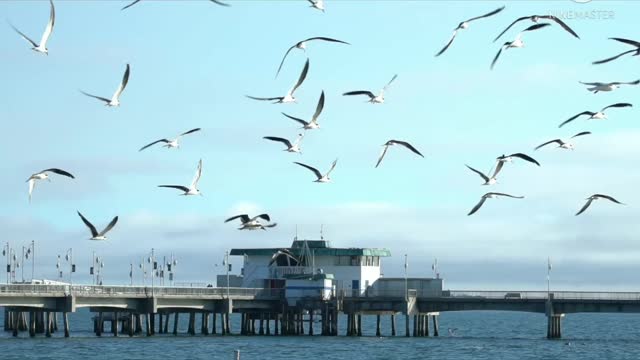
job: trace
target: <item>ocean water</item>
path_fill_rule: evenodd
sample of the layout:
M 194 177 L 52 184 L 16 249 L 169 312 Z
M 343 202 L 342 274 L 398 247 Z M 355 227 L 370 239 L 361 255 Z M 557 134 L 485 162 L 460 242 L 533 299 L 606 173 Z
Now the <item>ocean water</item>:
M 407 338 L 403 336 L 391 337 L 389 316 L 382 318 L 382 337 L 375 337 L 375 316 L 363 316 L 363 337 L 281 336 L 254 336 L 186 335 L 186 316 L 181 316 L 178 336 L 168 335 L 114 337 L 108 333 L 99 338 L 92 333 L 91 314 L 85 311 L 70 314 L 71 338 L 64 339 L 61 329 L 50 338 L 40 335 L 30 339 L 27 332 L 14 339 L 9 332 L 0 331 L 0 359 L 146 359 L 235 359 L 235 350 L 240 350 L 240 359 L 346 359 L 353 360 L 368 359 L 597 359 L 640 359 L 640 314 L 569 314 L 563 320 L 563 338 L 559 340 L 546 340 L 546 318 L 541 314 L 509 312 L 460 312 L 442 313 L 440 317 L 440 337 Z M 404 335 L 404 316 L 397 317 L 397 333 Z M 238 332 L 238 316 L 232 318 L 232 332 Z M 342 316 L 340 327 L 341 335 L 345 329 Z M 457 329 L 450 335 L 448 328 Z M 319 332 L 319 323 L 314 329 Z

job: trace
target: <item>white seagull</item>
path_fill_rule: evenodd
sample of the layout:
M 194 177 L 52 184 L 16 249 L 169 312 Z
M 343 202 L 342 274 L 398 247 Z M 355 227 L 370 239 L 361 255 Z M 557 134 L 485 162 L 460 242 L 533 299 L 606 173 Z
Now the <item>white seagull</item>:
M 255 97 L 247 95 L 248 98 L 256 100 L 267 101 L 275 101 L 272 103 L 286 103 L 297 102 L 295 97 L 293 96 L 298 87 L 303 83 L 307 75 L 309 67 L 309 59 L 307 58 L 305 65 L 296 84 L 293 87 L 285 96 L 279 97 L 264 98 L 260 97 Z
M 78 214 L 86 226 L 90 229 L 92 237 L 88 240 L 107 240 L 106 233 L 110 231 L 116 224 L 118 220 L 118 216 L 114 217 L 110 223 L 100 232 L 98 232 L 93 224 L 91 223 L 78 211 Z
M 549 144 L 553 143 L 557 143 L 559 148 L 574 150 L 574 148 L 575 148 L 573 143 L 567 140 L 559 139 L 556 139 L 549 141 L 542 144 L 536 147 L 535 150 L 537 150 Z M 585 131 L 576 134 L 570 138 L 572 139 L 579 136 L 587 135 L 591 134 L 591 132 Z
M 365 95 L 369 97 L 370 98 L 369 102 L 372 103 L 384 103 L 384 93 L 386 90 L 397 77 L 397 74 L 392 77 L 392 79 L 382 88 L 377 96 L 370 91 L 362 90 L 352 91 L 344 93 L 343 96 L 360 95 Z
M 285 113 L 281 113 L 285 116 L 303 125 L 302 129 L 308 130 L 315 129 L 319 129 L 320 125 L 318 124 L 317 120 L 322 111 L 324 107 L 325 99 L 324 91 L 322 91 L 320 98 L 319 98 L 315 112 L 312 117 L 311 121 L 308 122 L 299 118 L 294 117 L 289 115 Z
M 161 139 L 148 144 L 142 147 L 139 151 L 141 151 L 149 147 L 158 143 L 164 143 L 166 144 L 162 146 L 164 147 L 171 148 L 179 148 L 180 146 L 179 141 L 182 136 L 197 132 L 201 130 L 201 128 L 195 128 L 178 135 L 176 138 L 172 139 Z
M 56 168 L 49 168 L 51 169 L 46 169 L 32 175 L 26 180 L 29 184 L 29 202 L 31 202 L 32 194 L 35 184 L 37 180 L 45 180 L 51 181 L 49 177 L 49 172 L 68 177 L 72 179 L 76 178 L 70 173 L 66 171 Z
M 404 147 L 408 149 L 414 153 L 424 158 L 424 156 L 414 147 L 409 143 L 404 141 L 396 140 L 392 140 L 387 141 L 383 146 L 383 149 L 378 159 L 375 167 L 377 168 L 379 166 L 383 159 L 386 154 L 389 147 L 395 145 L 399 145 Z
M 329 176 L 330 174 L 334 169 L 336 165 L 338 160 L 336 158 L 332 164 L 331 168 L 330 168 L 326 174 L 321 174 L 317 169 L 305 164 L 297 162 L 294 162 L 294 163 L 306 168 L 313 172 L 316 175 L 317 179 L 313 181 L 315 182 L 322 183 L 326 183 L 331 182 L 331 180 Z
M 496 55 L 493 60 L 490 67 L 492 71 L 503 50 L 506 50 L 512 48 L 523 48 L 525 45 L 522 39 L 522 34 L 528 31 L 532 31 L 546 27 L 550 25 L 549 23 L 540 23 L 531 26 L 525 29 L 519 33 L 514 41 L 509 42 L 505 42 Z
M 263 219 L 269 222 L 271 221 L 268 214 L 261 214 L 251 218 L 246 214 L 240 214 L 242 215 L 237 215 L 229 218 L 224 221 L 226 223 L 232 221 L 236 219 L 240 219 L 241 223 L 241 227 L 237 230 L 255 230 L 259 229 L 266 230 L 266 228 L 271 228 L 277 226 L 277 223 L 266 224 L 262 224 L 258 219 Z
M 575 37 L 579 39 L 579 36 L 565 23 L 561 20 L 555 16 L 551 15 L 533 15 L 531 16 L 527 16 L 521 17 L 517 19 L 513 22 L 502 32 L 494 39 L 494 43 L 496 41 L 514 25 L 520 21 L 528 19 L 537 24 L 542 19 L 547 20 L 551 20 L 555 22 L 568 32 Z
M 589 115 L 589 118 L 586 120 L 595 119 L 600 120 L 607 119 L 606 115 L 604 112 L 606 109 L 613 108 L 632 107 L 632 104 L 628 103 L 617 103 L 610 105 L 603 108 L 599 111 L 595 112 L 588 111 L 584 111 L 580 113 L 573 116 L 562 123 L 558 126 L 559 128 L 583 115 Z
M 48 55 L 48 50 L 46 45 L 52 33 L 55 21 L 55 10 L 54 5 L 52 0 L 50 0 L 50 18 L 48 23 L 42 36 L 39 44 L 32 40 L 14 26 L 11 23 L 10 25 L 19 35 L 33 46 L 31 50 Z
M 486 14 L 468 19 L 468 20 L 459 23 L 459 25 L 453 30 L 453 34 L 449 41 L 435 56 L 439 56 L 447 50 L 453 42 L 459 30 L 463 30 L 468 28 L 470 22 L 476 20 L 492 16 L 497 14 L 502 11 L 505 7 L 503 6 Z
M 497 183 L 497 175 L 501 170 L 504 164 L 504 162 L 502 161 L 498 161 L 497 164 L 495 171 L 494 171 L 492 176 L 490 177 L 486 175 L 482 172 L 473 168 L 468 165 L 465 164 L 466 167 L 477 174 L 485 181 L 482 185 L 493 185 Z
M 268 136 L 263 137 L 263 139 L 279 142 L 283 143 L 288 148 L 283 150 L 285 151 L 295 153 L 301 153 L 300 143 L 302 139 L 305 135 L 301 133 L 302 134 L 298 134 L 298 136 L 296 140 L 292 143 L 287 139 L 278 137 Z
M 122 81 L 116 91 L 113 95 L 111 99 L 106 98 L 97 96 L 81 91 L 85 95 L 100 100 L 104 102 L 106 106 L 115 107 L 119 106 L 120 102 L 119 98 L 127 85 L 129 79 L 130 71 L 130 65 L 127 63 L 125 72 Z
M 325 13 L 324 0 L 306 0 L 308 1 L 312 4 L 309 6 L 319 10 Z
M 186 196 L 191 195 L 203 195 L 198 188 L 197 190 L 198 182 L 202 174 L 202 160 L 200 159 L 197 170 L 195 176 L 193 180 L 189 187 L 177 185 L 159 185 L 158 187 L 168 188 L 172 188 L 180 190 L 184 192 L 182 195 Z
M 615 56 L 605 59 L 593 62 L 594 65 L 606 63 L 614 60 L 617 59 L 622 56 L 627 54 L 634 53 L 633 56 L 637 56 L 640 55 L 640 42 L 632 40 L 621 38 L 609 38 L 609 39 L 624 43 L 630 45 L 637 47 L 634 49 L 623 52 Z
M 122 8 L 121 10 L 124 10 L 136 4 L 142 0 L 134 0 L 134 1 Z M 219 5 L 229 7 L 230 5 L 225 3 L 218 0 L 210 0 L 210 1 Z
M 509 163 L 513 161 L 513 158 L 519 158 L 537 165 L 538 166 L 540 166 L 539 162 L 537 161 L 533 158 L 525 154 L 521 153 L 513 153 L 515 154 L 507 155 L 503 155 L 496 158 L 497 162 L 501 162 L 504 163 L 510 162 Z
M 281 62 L 277 71 L 276 77 L 277 77 L 283 65 L 285 60 L 290 52 L 292 50 L 296 48 L 301 50 L 306 51 L 306 46 L 309 41 L 320 40 L 330 42 L 340 43 L 350 45 L 348 42 L 326 37 L 312 37 L 301 41 L 290 47 L 285 54 Z
M 594 200 L 602 199 L 606 199 L 613 202 L 621 205 L 625 205 L 626 204 L 620 202 L 614 198 L 610 196 L 601 194 L 595 194 L 586 199 L 587 201 L 583 207 L 574 215 L 579 215 L 585 211 L 591 204 Z
M 300 263 L 300 259 L 291 252 L 290 250 L 286 249 L 278 249 L 272 256 L 271 261 L 270 259 L 269 266 L 270 266 L 277 262 L 277 259 L 282 256 L 289 259 L 287 262 L 289 266 L 294 265 L 298 265 L 296 264 Z M 291 260 L 295 261 L 295 263 L 292 263 Z
M 467 215 L 469 216 L 473 214 L 479 210 L 487 199 L 491 198 L 506 197 L 521 199 L 525 197 L 523 196 L 515 196 L 504 193 L 493 192 L 489 192 L 484 195 L 483 195 L 481 199 Z
M 599 92 L 608 92 L 620 88 L 621 85 L 640 85 L 640 79 L 635 81 L 629 82 L 609 82 L 611 83 L 593 82 L 589 83 L 583 82 L 579 82 L 584 85 L 591 86 L 590 88 L 587 88 L 587 90 L 592 92 L 595 94 Z

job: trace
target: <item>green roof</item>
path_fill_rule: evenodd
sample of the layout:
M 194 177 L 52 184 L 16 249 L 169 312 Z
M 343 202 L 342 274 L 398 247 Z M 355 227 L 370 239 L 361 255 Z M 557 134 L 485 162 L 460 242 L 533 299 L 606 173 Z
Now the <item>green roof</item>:
M 310 251 L 317 256 L 367 256 L 390 257 L 391 253 L 388 249 L 366 248 L 334 248 L 328 247 L 328 242 L 323 240 L 311 240 L 307 242 Z M 270 256 L 279 250 L 284 248 L 249 248 L 247 249 L 232 249 L 229 255 L 241 256 L 245 255 L 252 256 Z M 296 240 L 293 243 L 291 248 L 285 248 L 290 251 L 295 255 L 298 256 L 302 253 L 304 241 Z

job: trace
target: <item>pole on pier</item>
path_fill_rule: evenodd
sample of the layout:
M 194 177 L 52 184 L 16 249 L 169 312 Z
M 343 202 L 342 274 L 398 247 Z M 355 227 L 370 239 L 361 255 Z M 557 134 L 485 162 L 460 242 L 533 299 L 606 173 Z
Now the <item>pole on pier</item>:
M 63 312 L 63 321 L 64 331 L 64 335 L 67 339 L 70 335 L 70 329 L 69 325 L 68 314 L 67 312 Z

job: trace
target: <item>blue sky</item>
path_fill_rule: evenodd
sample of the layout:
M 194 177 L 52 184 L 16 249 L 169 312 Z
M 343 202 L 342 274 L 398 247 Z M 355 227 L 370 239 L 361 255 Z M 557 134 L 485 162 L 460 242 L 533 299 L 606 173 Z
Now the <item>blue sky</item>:
M 327 1 L 325 14 L 309 8 L 305 1 L 232 1 L 229 9 L 204 1 L 144 1 L 125 11 L 119 9 L 127 3 L 56 1 L 57 18 L 47 57 L 36 53 L 7 25 L 0 32 L 3 85 L 0 89 L 0 145 L 5 175 L 0 180 L 0 223 L 6 240 L 20 246 L 35 238 L 44 255 L 38 259 L 38 275 L 52 278 L 56 254 L 73 246 L 83 278 L 92 250 L 107 258 L 107 281 L 127 282 L 128 264 L 155 247 L 162 254 L 176 253 L 181 261 L 182 281 L 210 279 L 226 248 L 288 245 L 297 228 L 301 237 L 316 238 L 321 223 L 335 247 L 389 247 L 395 256 L 384 264 L 386 275 L 400 275 L 403 253 L 410 253 L 412 276 L 428 276 L 435 256 L 450 287 L 544 286 L 547 256 L 554 258 L 554 278 L 572 288 L 639 288 L 630 274 L 640 253 L 636 240 L 639 197 L 636 188 L 640 171 L 632 167 L 640 154 L 637 108 L 610 110 L 610 120 L 601 122 L 578 120 L 558 130 L 557 124 L 578 112 L 599 109 L 614 102 L 636 102 L 640 88 L 627 87 L 611 93 L 592 95 L 578 81 L 630 81 L 640 78 L 636 58 L 626 57 L 606 65 L 592 66 L 590 62 L 629 49 L 606 38 L 614 36 L 639 39 L 635 18 L 640 6 L 634 2 L 596 1 L 586 4 L 563 1 L 446 2 L 432 1 Z M 556 25 L 524 36 L 525 48 L 505 51 L 493 72 L 488 67 L 500 44 L 491 40 L 518 16 L 551 12 L 574 16 L 566 21 L 582 38 L 578 41 Z M 521 161 L 505 168 L 494 190 L 527 196 L 524 200 L 490 200 L 476 216 L 465 215 L 487 189 L 463 164 L 488 171 L 497 155 L 525 151 L 543 163 L 539 169 Z M 299 104 L 274 105 L 250 100 L 243 96 L 283 96 L 297 78 L 307 56 L 300 51 L 291 52 L 278 79 L 273 77 L 286 48 L 311 36 L 330 36 L 353 44 L 309 43 L 310 70 L 307 79 L 297 93 Z M 0 10 L 5 18 L 32 38 L 39 39 L 48 18 L 49 6 L 45 1 L 3 1 Z M 267 135 L 295 138 L 298 126 L 279 112 L 309 119 L 322 89 L 327 97 L 320 130 L 306 133 L 302 155 L 283 153 L 279 145 L 260 139 Z M 280 226 L 267 232 L 240 232 L 222 220 L 239 212 L 268 211 Z M 56 166 L 76 174 L 75 182 L 60 177 L 37 185 L 32 204 L 28 204 L 26 179 L 32 172 Z M 106 243 L 87 242 L 88 232 L 74 212 L 78 209 L 100 228 L 117 214 L 121 220 Z M 189 184 L 199 158 L 205 163 L 200 187 L 205 197 L 180 197 L 173 190 L 156 188 L 162 183 Z M 79 89 L 109 98 L 121 79 L 126 63 L 131 63 L 131 79 L 118 108 L 109 108 L 79 93 Z M 443 56 L 433 58 L 459 22 L 504 5 L 507 9 L 494 17 L 472 23 Z M 373 106 L 358 98 L 342 97 L 341 92 L 359 89 L 379 90 L 396 72 L 399 77 L 389 89 L 385 104 Z M 173 136 L 196 126 L 204 130 L 183 140 L 180 151 L 152 148 L 139 153 L 138 148 L 156 139 Z M 548 140 L 586 130 L 595 134 L 578 140 L 576 152 L 546 148 L 533 153 L 533 147 Z M 379 169 L 373 169 L 382 144 L 392 138 L 409 141 L 425 155 L 424 160 L 400 149 L 392 149 Z M 629 205 L 623 207 L 601 202 L 580 217 L 573 216 L 586 197 L 597 192 L 611 194 Z M 331 184 L 313 184 L 313 174 L 291 163 L 303 161 L 324 171 L 335 158 L 340 158 Z M 525 23 L 516 26 L 499 41 L 512 40 Z M 611 271 L 621 275 L 611 284 Z

